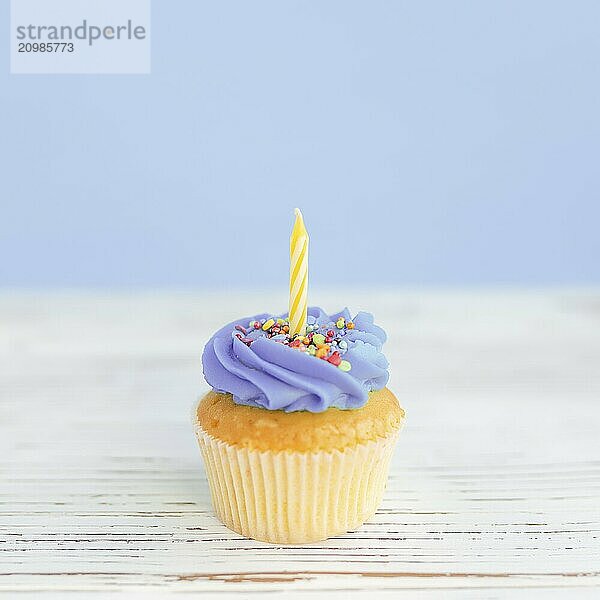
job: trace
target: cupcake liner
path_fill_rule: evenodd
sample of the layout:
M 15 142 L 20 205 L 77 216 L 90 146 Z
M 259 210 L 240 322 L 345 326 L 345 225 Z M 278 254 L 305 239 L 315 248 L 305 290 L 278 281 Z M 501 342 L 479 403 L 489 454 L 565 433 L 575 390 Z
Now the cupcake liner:
M 234 446 L 207 434 L 195 420 L 195 430 L 204 460 L 213 503 L 217 516 L 227 527 L 246 537 L 278 544 L 298 544 L 321 540 L 357 528 L 375 513 L 384 492 L 390 462 L 399 433 L 342 450 L 309 452 L 283 451 L 276 452 L 252 450 Z

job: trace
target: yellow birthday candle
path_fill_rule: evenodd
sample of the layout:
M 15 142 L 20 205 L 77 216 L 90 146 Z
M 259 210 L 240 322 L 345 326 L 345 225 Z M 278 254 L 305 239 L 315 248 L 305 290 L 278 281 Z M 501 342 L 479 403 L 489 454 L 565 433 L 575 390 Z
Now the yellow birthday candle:
M 304 336 L 307 317 L 308 259 L 308 246 L 309 238 L 303 220 L 301 211 L 296 207 L 295 212 L 296 217 L 290 240 L 290 261 L 289 330 L 290 337 L 299 334 Z

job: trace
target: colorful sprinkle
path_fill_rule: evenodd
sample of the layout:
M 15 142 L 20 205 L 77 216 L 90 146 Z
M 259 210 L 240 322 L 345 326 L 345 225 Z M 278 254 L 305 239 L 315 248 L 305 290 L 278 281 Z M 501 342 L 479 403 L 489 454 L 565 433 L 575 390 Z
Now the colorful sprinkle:
M 325 336 L 321 334 L 315 334 L 312 339 L 313 343 L 318 347 L 324 344 L 325 342 Z
M 342 317 L 341 317 L 337 320 L 336 325 L 337 329 L 341 329 L 344 327 L 345 323 L 345 319 Z
M 352 321 L 348 321 L 346 324 L 346 328 L 351 330 L 355 328 L 355 324 Z
M 338 351 L 334 351 L 328 359 L 329 360 L 327 361 L 336 366 L 340 365 L 342 360 L 340 355 Z
M 351 365 L 348 361 L 344 360 L 342 360 L 338 366 L 339 369 L 345 372 L 347 372 L 351 370 Z
M 271 318 L 272 319 L 268 319 L 262 326 L 262 329 L 265 331 L 269 330 L 275 323 L 275 320 Z
M 315 354 L 317 358 L 326 359 L 329 349 L 329 347 L 324 345 L 324 346 L 319 347 Z

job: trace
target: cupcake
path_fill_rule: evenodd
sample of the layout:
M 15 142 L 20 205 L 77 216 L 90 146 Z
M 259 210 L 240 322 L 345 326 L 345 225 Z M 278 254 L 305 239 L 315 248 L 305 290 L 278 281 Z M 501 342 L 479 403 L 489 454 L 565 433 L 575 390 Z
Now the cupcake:
M 204 460 L 213 503 L 218 518 L 228 527 L 243 536 L 277 544 L 297 544 L 317 541 L 356 529 L 374 514 L 380 503 L 386 484 L 389 464 L 405 413 L 387 386 L 388 363 L 381 350 L 387 336 L 369 313 L 361 312 L 352 317 L 347 309 L 331 315 L 316 307 L 305 309 L 306 323 L 298 334 L 291 333 L 287 315 L 274 316 L 263 314 L 230 323 L 215 333 L 205 347 L 202 358 L 204 375 L 212 390 L 200 399 L 193 412 L 195 430 Z

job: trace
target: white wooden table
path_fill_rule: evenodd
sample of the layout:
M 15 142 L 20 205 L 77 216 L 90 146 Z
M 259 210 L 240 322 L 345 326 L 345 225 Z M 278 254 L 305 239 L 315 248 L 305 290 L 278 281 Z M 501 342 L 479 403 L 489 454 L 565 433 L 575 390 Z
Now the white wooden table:
M 600 598 L 600 291 L 419 293 L 377 292 L 347 294 L 344 300 L 352 309 L 370 309 L 389 333 L 387 353 L 392 365 L 391 385 L 406 407 L 408 419 L 397 451 L 383 505 L 371 522 L 351 534 L 308 546 L 276 547 L 242 538 L 223 527 L 213 515 L 201 461 L 189 421 L 190 405 L 205 388 L 199 359 L 204 341 L 217 326 L 240 315 L 285 307 L 284 291 L 268 294 L 218 293 L 50 294 L 3 292 L 0 296 L 0 591 L 11 597 L 72 598 L 125 590 L 131 596 L 188 592 L 245 597 L 252 593 L 285 592 L 292 597 L 329 591 L 329 597 L 524 598 L 532 597 Z M 312 301 L 332 310 L 341 306 L 335 294 L 311 290 Z

